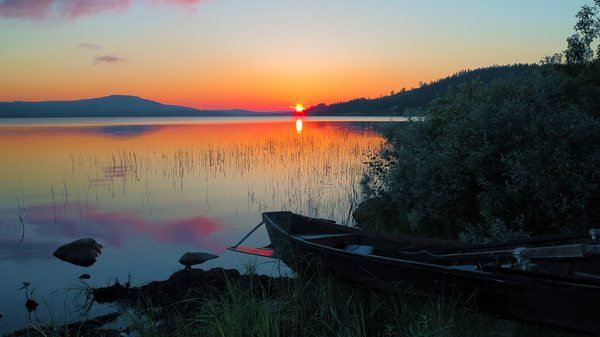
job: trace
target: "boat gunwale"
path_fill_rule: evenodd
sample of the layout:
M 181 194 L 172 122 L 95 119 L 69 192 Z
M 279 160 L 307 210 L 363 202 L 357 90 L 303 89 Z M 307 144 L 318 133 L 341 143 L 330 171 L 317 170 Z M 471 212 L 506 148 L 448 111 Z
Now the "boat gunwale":
M 283 234 L 289 239 L 300 241 L 304 244 L 316 249 L 321 250 L 325 249 L 344 256 L 350 256 L 354 259 L 358 258 L 367 261 L 374 259 L 380 259 L 384 261 L 398 262 L 409 265 L 419 265 L 430 269 L 432 267 L 448 271 L 456 272 L 458 274 L 470 274 L 475 271 L 479 275 L 493 275 L 493 273 L 480 270 L 465 270 L 449 266 L 433 264 L 423 262 L 404 259 L 388 257 L 379 255 L 365 255 L 349 251 L 342 249 L 319 244 L 287 232 L 282 229 L 269 218 L 268 221 L 273 227 Z M 499 280 L 497 280 L 503 282 L 505 281 Z
M 600 279 L 579 277 L 577 276 L 564 276 L 532 272 L 517 271 L 507 270 L 508 271 L 498 270 L 494 271 L 478 269 L 471 269 L 467 270 L 445 265 L 424 262 L 406 259 L 389 257 L 375 254 L 365 255 L 313 242 L 291 233 L 286 232 L 270 218 L 268 217 L 268 213 L 283 213 L 281 212 L 266 212 L 269 225 L 270 225 L 285 236 L 289 240 L 298 241 L 314 250 L 324 250 L 342 256 L 346 256 L 355 260 L 370 261 L 374 259 L 389 262 L 393 265 L 404 265 L 409 268 L 419 267 L 433 271 L 437 269 L 442 273 L 450 275 L 456 275 L 480 278 L 501 283 L 508 282 L 532 284 L 542 282 L 546 286 L 554 287 L 559 286 L 579 287 L 594 288 L 600 291 Z M 303 216 L 289 211 L 293 216 L 301 219 L 324 224 L 328 227 L 333 229 L 346 228 L 357 232 L 353 234 L 378 233 L 369 230 L 365 230 L 358 228 L 348 227 L 324 220 Z M 448 240 L 430 239 L 437 242 L 442 241 L 454 242 Z M 378 238 L 382 240 L 387 240 L 387 238 Z M 389 241 L 397 242 L 394 239 Z M 397 236 L 393 234 L 388 235 Z
M 309 222 L 315 222 L 324 227 L 340 230 L 343 228 L 343 231 L 350 233 L 358 234 L 372 238 L 410 245 L 436 244 L 450 248 L 455 248 L 459 249 L 460 247 L 469 245 L 471 243 L 448 240 L 431 238 L 418 237 L 380 232 L 359 228 L 341 225 L 327 220 L 305 216 L 291 212 L 285 211 L 291 213 L 292 219 L 296 218 Z M 267 215 L 277 213 L 284 213 L 281 211 L 276 211 L 274 212 L 268 212 L 262 213 Z M 292 233 L 288 233 L 282 230 L 284 232 L 290 235 L 295 235 Z

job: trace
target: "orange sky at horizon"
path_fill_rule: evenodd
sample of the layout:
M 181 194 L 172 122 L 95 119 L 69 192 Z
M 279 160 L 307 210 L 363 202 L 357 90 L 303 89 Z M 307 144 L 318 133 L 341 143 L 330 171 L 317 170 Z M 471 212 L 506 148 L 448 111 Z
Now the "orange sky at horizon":
M 450 3 L 443 0 L 433 0 L 416 3 L 405 1 L 346 2 L 337 0 L 325 3 L 314 0 L 281 2 L 265 0 L 250 3 L 239 0 L 191 1 L 172 1 L 173 5 L 143 0 L 124 0 L 119 7 L 107 0 L 89 0 L 89 8 L 70 7 L 79 0 L 47 0 L 54 7 L 40 8 L 42 3 L 23 0 L 0 0 L 0 101 L 76 100 L 114 95 L 132 95 L 166 104 L 186 106 L 201 109 L 245 109 L 257 111 L 292 110 L 298 104 L 308 107 L 322 103 L 330 104 L 363 97 L 374 98 L 418 86 L 419 81 L 429 82 L 451 75 L 461 70 L 518 63 L 537 63 L 542 57 L 566 49 L 566 38 L 572 34 L 576 14 L 582 5 L 592 5 L 592 1 L 511 1 L 499 3 L 464 0 Z

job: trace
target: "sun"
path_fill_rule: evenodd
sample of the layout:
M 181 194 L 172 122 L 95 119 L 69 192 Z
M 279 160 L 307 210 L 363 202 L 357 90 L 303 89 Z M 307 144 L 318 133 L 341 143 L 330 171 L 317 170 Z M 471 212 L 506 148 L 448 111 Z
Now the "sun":
M 296 104 L 295 110 L 298 112 L 302 112 L 303 110 L 303 106 L 299 104 L 297 106 Z

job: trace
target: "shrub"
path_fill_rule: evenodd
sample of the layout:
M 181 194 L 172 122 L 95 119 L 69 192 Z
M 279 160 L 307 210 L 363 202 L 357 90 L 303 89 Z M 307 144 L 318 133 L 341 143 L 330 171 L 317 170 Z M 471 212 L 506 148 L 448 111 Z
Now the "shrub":
M 476 80 L 460 86 L 457 94 L 450 90 L 448 94 L 432 101 L 423 122 L 411 122 L 407 128 L 392 123 L 380 130 L 386 141 L 379 158 L 372 160 L 370 165 L 380 170 L 378 177 L 364 178 L 364 191 L 388 196 L 410 224 L 412 234 L 458 239 L 463 232 L 463 238 L 479 239 L 483 236 L 513 236 L 548 233 L 585 228 L 599 220 L 600 204 L 600 124 L 569 95 L 573 81 L 564 73 L 547 66 L 527 77 L 498 80 L 486 85 Z M 379 180 L 383 188 L 372 187 Z

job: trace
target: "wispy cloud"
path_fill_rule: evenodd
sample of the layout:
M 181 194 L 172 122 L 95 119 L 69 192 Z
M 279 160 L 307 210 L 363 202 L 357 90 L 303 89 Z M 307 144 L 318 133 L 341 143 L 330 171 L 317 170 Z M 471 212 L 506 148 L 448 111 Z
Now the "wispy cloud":
M 117 57 L 118 56 L 112 55 L 107 55 L 99 56 L 101 55 L 96 55 L 94 59 L 94 66 L 95 64 L 104 63 L 116 63 L 123 62 L 126 60 L 125 59 Z
M 92 43 L 82 43 L 78 44 L 78 47 L 92 49 L 100 49 L 101 47 L 100 45 Z
M 6 18 L 14 18 L 23 19 L 40 20 L 44 19 L 48 14 L 55 0 L 0 0 L 0 16 Z
M 164 4 L 187 8 L 189 10 L 193 10 L 192 6 L 198 3 L 210 0 L 0 0 L 0 17 L 38 21 L 50 19 L 72 20 L 80 17 L 96 15 L 107 12 L 123 12 L 128 10 L 133 2 L 146 2 L 155 5 L 159 5 Z

